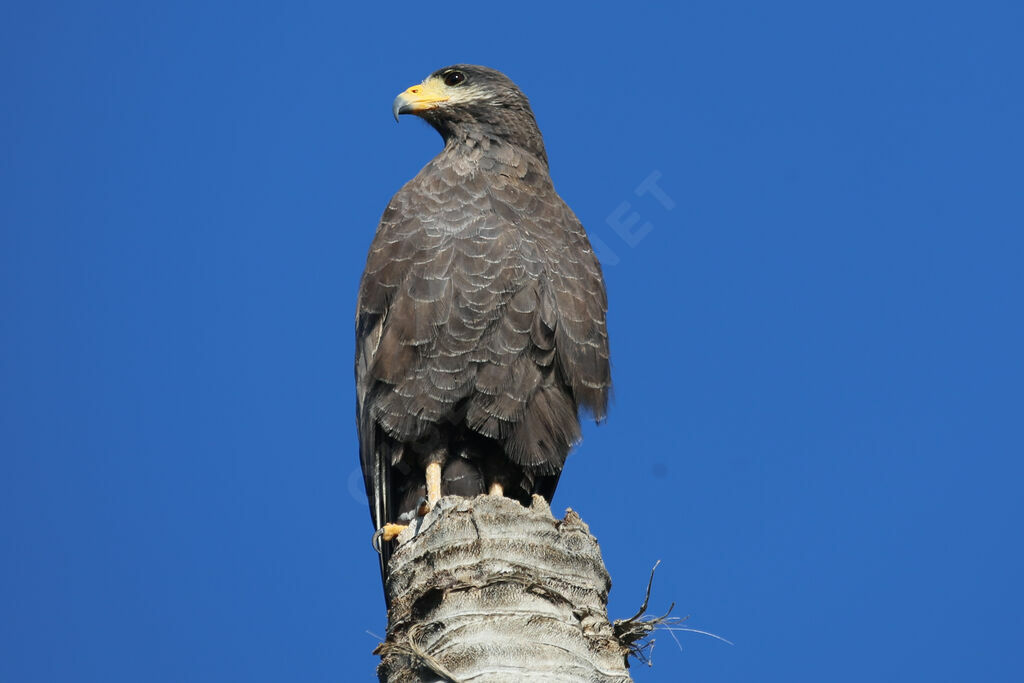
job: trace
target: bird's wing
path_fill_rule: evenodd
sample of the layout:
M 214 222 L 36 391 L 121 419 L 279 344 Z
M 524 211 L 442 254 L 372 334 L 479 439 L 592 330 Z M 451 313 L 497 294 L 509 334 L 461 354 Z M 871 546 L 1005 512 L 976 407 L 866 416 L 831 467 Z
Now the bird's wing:
M 578 404 L 600 420 L 605 417 L 611 385 L 609 344 L 606 325 L 607 299 L 601 267 L 581 222 L 555 191 L 546 167 L 527 160 L 518 176 L 500 175 L 488 190 L 496 213 L 512 224 L 537 251 L 543 262 L 539 285 L 540 321 L 553 331 L 558 365 Z
M 582 225 L 570 208 L 559 199 L 560 216 L 559 223 L 567 245 L 556 267 L 551 268 L 551 288 L 556 304 L 557 318 L 555 340 L 559 364 L 578 404 L 591 413 L 597 421 L 604 420 L 611 391 L 610 352 L 606 323 L 607 297 L 601 267 Z
M 477 389 L 484 393 L 495 390 L 480 380 L 490 374 L 503 384 L 505 403 L 516 396 L 527 405 L 516 418 L 506 445 L 511 459 L 554 477 L 541 492 L 549 499 L 569 447 L 580 439 L 577 408 L 582 407 L 601 420 L 605 415 L 611 382 L 606 322 L 607 301 L 601 270 L 582 225 L 553 189 L 545 167 L 527 160 L 520 174 L 496 174 L 487 190 L 494 219 L 506 233 L 519 236 L 516 264 L 523 272 L 517 288 L 502 301 L 502 317 L 489 339 L 494 363 L 478 372 Z M 511 380 L 497 366 L 512 366 Z
M 359 291 L 356 316 L 355 374 L 356 386 L 356 417 L 359 440 L 360 461 L 374 530 L 394 520 L 394 492 L 391 480 L 391 467 L 398 444 L 386 437 L 376 418 L 381 388 L 379 380 L 383 335 L 389 316 L 389 303 L 397 286 L 404 278 L 415 250 L 410 238 L 415 230 L 415 212 L 410 212 L 400 191 L 384 212 L 369 252 Z M 391 548 L 385 543 L 380 547 L 382 580 L 386 580 L 386 570 Z M 400 360 L 388 355 L 388 360 L 393 364 Z
M 373 525 L 378 528 L 388 521 L 389 507 L 387 499 L 388 487 L 387 467 L 382 467 L 377 447 L 377 435 L 370 408 L 373 381 L 369 371 L 379 344 L 384 320 L 384 316 L 370 314 L 360 311 L 357 321 L 356 358 L 355 364 L 357 400 L 356 405 L 357 426 L 359 434 L 360 458 Z

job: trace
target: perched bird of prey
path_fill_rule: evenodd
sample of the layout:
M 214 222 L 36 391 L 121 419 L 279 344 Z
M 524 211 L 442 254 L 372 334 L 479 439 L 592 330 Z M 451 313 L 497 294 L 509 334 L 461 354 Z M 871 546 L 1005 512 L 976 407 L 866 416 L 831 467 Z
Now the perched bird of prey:
M 441 496 L 507 495 L 528 505 L 532 493 L 551 499 L 570 448 L 581 439 L 579 412 L 584 409 L 599 421 L 605 416 L 611 384 L 606 319 L 607 300 L 601 269 L 582 225 L 553 188 L 542 138 L 526 96 L 502 73 L 482 66 L 458 65 L 441 69 L 394 100 L 393 115 L 417 114 L 442 135 L 445 148 L 394 196 L 384 212 L 370 249 L 358 296 L 355 366 L 360 457 L 385 580 L 392 539 L 405 527 L 398 524 L 430 509 Z

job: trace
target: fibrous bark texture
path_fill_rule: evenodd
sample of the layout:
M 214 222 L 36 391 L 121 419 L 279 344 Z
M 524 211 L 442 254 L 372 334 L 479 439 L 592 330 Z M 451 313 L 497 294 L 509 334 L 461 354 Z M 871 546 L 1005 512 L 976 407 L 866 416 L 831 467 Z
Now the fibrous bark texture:
M 444 497 L 429 514 L 403 533 L 390 563 L 390 574 L 386 589 L 390 600 L 387 640 L 376 651 L 383 658 L 377 672 L 383 683 L 405 683 L 415 681 L 460 681 L 484 683 L 527 680 L 561 682 L 595 681 L 620 683 L 630 681 L 626 661 L 630 643 L 620 641 L 607 618 L 606 605 L 611 584 L 597 542 L 579 516 L 569 509 L 564 520 L 554 519 L 546 502 L 537 495 L 528 509 L 509 498 L 485 495 L 471 499 Z

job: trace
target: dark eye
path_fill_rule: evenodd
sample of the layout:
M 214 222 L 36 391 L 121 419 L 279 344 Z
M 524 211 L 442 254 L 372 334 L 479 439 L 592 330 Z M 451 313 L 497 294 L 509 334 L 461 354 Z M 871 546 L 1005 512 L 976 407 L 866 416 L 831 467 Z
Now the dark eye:
M 443 81 L 445 85 L 450 87 L 458 85 L 464 82 L 466 78 L 465 73 L 458 71 L 452 71 L 445 74 Z

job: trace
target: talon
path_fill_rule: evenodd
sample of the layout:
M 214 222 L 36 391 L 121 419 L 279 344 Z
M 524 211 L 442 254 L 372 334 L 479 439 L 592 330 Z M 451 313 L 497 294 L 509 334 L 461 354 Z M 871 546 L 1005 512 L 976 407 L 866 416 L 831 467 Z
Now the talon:
M 379 554 L 381 551 L 381 542 L 393 541 L 398 535 L 408 527 L 408 525 L 388 523 L 376 531 L 373 537 L 372 542 L 373 546 Z
M 427 498 L 425 497 L 420 499 L 419 503 L 416 509 L 416 514 L 422 517 L 429 513 L 432 508 Z

